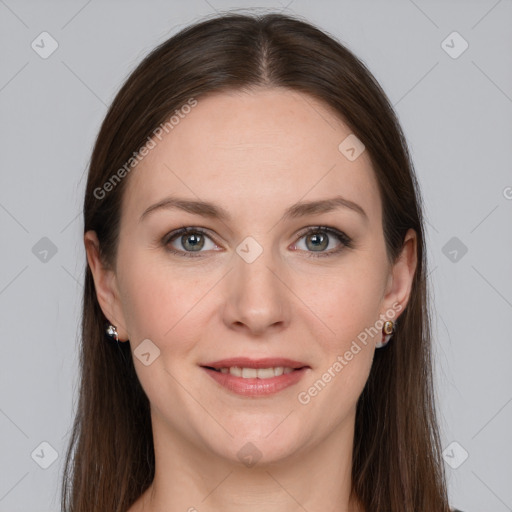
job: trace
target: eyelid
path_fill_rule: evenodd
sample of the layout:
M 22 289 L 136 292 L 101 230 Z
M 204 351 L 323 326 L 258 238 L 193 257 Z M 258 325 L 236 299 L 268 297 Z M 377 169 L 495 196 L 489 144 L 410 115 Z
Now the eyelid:
M 324 232 L 337 238 L 341 245 L 341 248 L 335 249 L 328 251 L 301 251 L 306 253 L 312 257 L 319 257 L 335 255 L 347 248 L 353 248 L 353 242 L 351 238 L 339 229 L 326 225 L 316 225 L 314 226 L 308 226 L 304 228 L 297 234 L 297 238 L 294 245 L 305 236 L 311 233 Z M 167 249 L 171 253 L 186 257 L 201 257 L 201 253 L 209 251 L 183 251 L 168 248 L 169 243 L 180 236 L 189 233 L 200 233 L 208 237 L 217 245 L 219 245 L 208 229 L 192 226 L 183 226 L 166 234 L 162 239 L 162 243 Z
M 336 228 L 332 227 L 328 225 L 315 225 L 313 226 L 309 226 L 305 228 L 298 233 L 298 237 L 299 239 L 308 234 L 312 232 L 325 232 L 334 235 L 338 237 L 343 241 L 344 241 L 348 244 L 352 243 L 352 239 L 342 231 Z
M 204 228 L 192 226 L 183 226 L 168 233 L 163 237 L 162 242 L 163 246 L 170 252 L 177 255 L 187 257 L 201 257 L 202 252 L 206 251 L 197 251 L 196 253 L 193 251 L 184 251 L 173 249 L 167 248 L 170 242 L 188 233 L 200 233 L 211 239 L 215 245 L 219 245 L 216 241 L 214 236 L 211 235 L 210 231 Z
M 341 230 L 327 225 L 318 225 L 314 226 L 309 226 L 300 231 L 296 243 L 305 236 L 311 233 L 315 233 L 322 232 L 335 237 L 340 243 L 340 247 L 326 251 L 305 251 L 308 257 L 325 257 L 334 256 L 342 252 L 346 249 L 353 248 L 353 240 Z

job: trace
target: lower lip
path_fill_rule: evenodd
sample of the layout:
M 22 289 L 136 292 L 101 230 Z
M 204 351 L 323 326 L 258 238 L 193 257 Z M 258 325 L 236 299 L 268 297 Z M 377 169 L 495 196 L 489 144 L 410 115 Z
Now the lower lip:
M 204 367 L 202 367 L 211 377 L 221 385 L 231 391 L 240 395 L 257 397 L 274 394 L 299 382 L 309 368 L 306 367 L 295 370 L 289 373 L 267 379 L 249 378 L 245 378 L 234 376 L 227 372 L 227 374 Z

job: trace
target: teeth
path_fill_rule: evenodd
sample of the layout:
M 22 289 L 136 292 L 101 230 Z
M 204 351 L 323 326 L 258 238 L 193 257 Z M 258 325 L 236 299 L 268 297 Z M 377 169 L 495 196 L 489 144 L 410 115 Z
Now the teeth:
M 236 367 L 225 368 L 221 368 L 220 372 L 225 374 L 229 373 L 234 376 L 245 378 L 253 378 L 266 379 L 285 374 L 291 373 L 295 369 L 286 367 L 264 368 L 259 369 L 251 368 L 241 368 L 234 366 Z
M 252 368 L 242 368 L 241 370 L 241 374 L 243 378 L 256 378 L 258 377 L 258 373 L 260 370 Z M 270 371 L 272 377 L 273 371 L 274 370 L 270 369 L 268 370 Z M 267 377 L 267 373 L 266 372 L 263 374 L 265 378 Z

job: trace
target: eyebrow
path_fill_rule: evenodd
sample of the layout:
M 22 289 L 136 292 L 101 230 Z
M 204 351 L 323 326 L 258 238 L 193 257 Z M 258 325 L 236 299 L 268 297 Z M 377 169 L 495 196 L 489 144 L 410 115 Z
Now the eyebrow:
M 179 209 L 189 213 L 223 221 L 230 221 L 231 217 L 227 210 L 218 205 L 204 201 L 194 200 L 176 197 L 168 197 L 148 207 L 141 215 L 139 222 L 146 218 L 149 214 L 158 210 L 166 210 Z M 284 211 L 283 220 L 293 219 L 316 214 L 326 213 L 341 208 L 345 208 L 358 213 L 364 218 L 365 222 L 369 220 L 368 216 L 362 207 L 356 203 L 340 196 L 327 199 L 295 203 Z

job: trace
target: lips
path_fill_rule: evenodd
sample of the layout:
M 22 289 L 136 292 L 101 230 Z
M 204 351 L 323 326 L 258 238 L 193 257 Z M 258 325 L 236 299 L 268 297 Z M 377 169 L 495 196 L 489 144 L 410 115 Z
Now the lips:
M 272 395 L 298 383 L 312 368 L 303 362 L 286 358 L 269 358 L 253 359 L 246 357 L 234 357 L 210 362 L 200 365 L 206 373 L 222 387 L 235 394 L 253 398 Z
M 234 394 L 252 398 L 264 397 L 272 395 L 298 384 L 301 379 L 305 376 L 309 369 L 305 367 L 293 369 L 288 373 L 284 373 L 280 375 L 267 378 L 246 378 L 215 370 L 209 367 L 203 367 L 202 370 L 221 386 L 221 387 Z
M 306 368 L 310 368 L 306 363 L 286 358 L 273 358 L 253 359 L 245 357 L 237 357 L 235 358 L 231 358 L 214 361 L 199 365 L 200 366 L 217 370 L 224 368 L 236 367 L 245 368 L 252 368 L 256 369 L 278 367 L 286 367 L 295 369 Z

